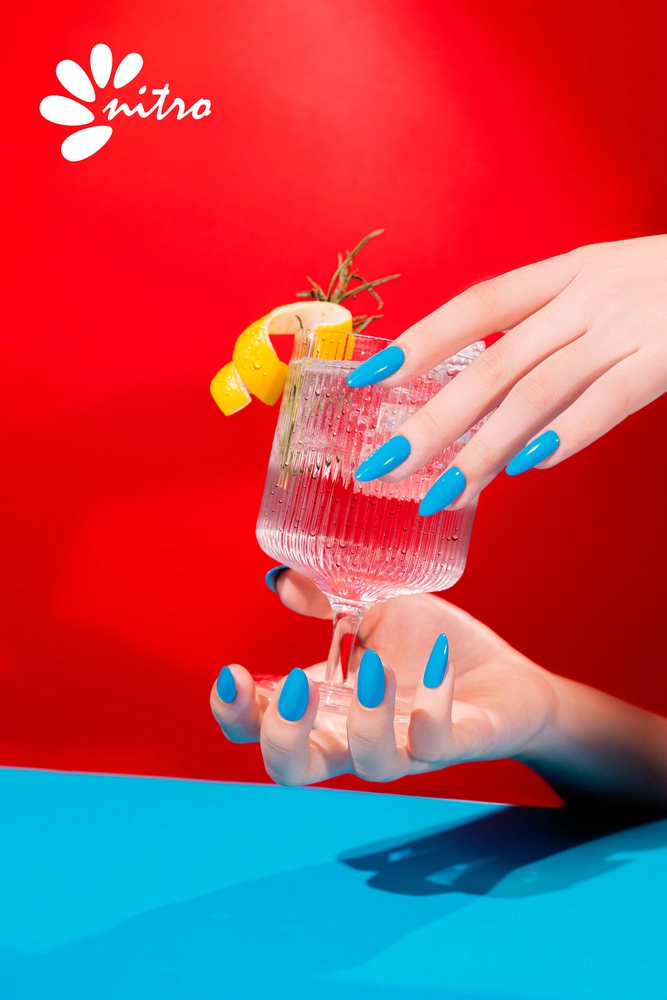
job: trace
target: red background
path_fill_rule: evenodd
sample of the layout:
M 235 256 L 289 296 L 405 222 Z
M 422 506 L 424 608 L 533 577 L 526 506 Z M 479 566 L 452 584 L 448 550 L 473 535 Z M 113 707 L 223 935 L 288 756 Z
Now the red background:
M 496 0 L 132 0 L 13 5 L 4 61 L 3 189 L 12 196 L 3 270 L 8 321 L 2 372 L 2 545 L 0 763 L 265 781 L 258 749 L 226 745 L 207 711 L 208 690 L 223 662 L 279 671 L 320 659 L 329 638 L 326 624 L 294 618 L 263 585 L 269 562 L 254 541 L 254 525 L 276 413 L 257 402 L 232 419 L 223 418 L 208 395 L 208 384 L 244 326 L 304 287 L 304 275 L 328 278 L 337 252 L 377 225 L 388 231 L 367 250 L 367 269 L 377 275 L 400 269 L 403 278 L 387 288 L 383 334 L 391 336 L 475 280 L 582 244 L 666 231 L 665 4 L 638 2 Z M 554 471 L 495 481 L 482 496 L 465 577 L 448 595 L 539 662 L 660 712 L 667 710 L 662 630 L 664 515 L 663 398 Z M 132 106 L 138 86 L 163 87 L 190 103 L 209 97 L 213 114 L 202 120 L 116 118 L 111 142 L 89 160 L 69 164 L 58 149 L 68 130 L 38 116 L 42 96 L 64 93 L 53 72 L 62 58 L 86 62 L 97 41 L 110 44 L 115 62 L 134 49 L 144 56 L 144 69 L 124 93 Z M 496 761 L 403 781 L 389 789 L 531 803 L 555 801 L 547 787 L 519 764 Z

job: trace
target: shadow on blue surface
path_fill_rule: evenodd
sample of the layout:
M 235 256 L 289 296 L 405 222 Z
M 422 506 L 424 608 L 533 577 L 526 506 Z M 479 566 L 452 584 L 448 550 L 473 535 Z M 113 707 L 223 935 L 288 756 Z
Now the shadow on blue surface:
M 482 894 L 513 896 L 564 889 L 581 880 L 593 878 L 626 861 L 623 852 L 652 850 L 667 844 L 667 823 L 645 823 L 646 817 L 584 815 L 562 810 L 516 808 L 503 810 L 447 830 L 373 849 L 363 848 L 339 861 L 254 880 L 129 919 L 110 931 L 39 956 L 6 964 L 0 979 L 0 994 L 10 1000 L 187 1000 L 212 996 L 241 1000 L 299 998 L 370 1000 L 512 1000 L 493 992 L 493 969 L 489 970 L 489 992 L 465 993 L 335 982 L 335 973 L 361 966 L 403 937 L 470 904 Z M 457 955 L 448 953 L 446 935 L 438 954 L 414 953 L 415 965 L 456 963 Z M 538 873 L 525 892 L 519 881 L 512 890 L 512 878 L 527 867 Z M 480 925 L 480 961 L 483 957 L 483 938 L 492 928 Z M 497 891 L 500 879 L 509 889 Z
M 456 892 L 478 896 L 490 893 L 500 897 L 518 897 L 565 889 L 580 882 L 603 874 L 627 862 L 627 858 L 607 857 L 609 851 L 602 839 L 625 830 L 624 847 L 628 852 L 631 843 L 644 844 L 648 836 L 654 848 L 667 845 L 667 824 L 646 825 L 660 816 L 641 813 L 516 807 L 495 812 L 476 820 L 405 843 L 378 846 L 375 850 L 366 848 L 364 853 L 347 852 L 338 859 L 356 870 L 375 872 L 366 885 L 392 893 L 421 896 Z M 519 879 L 507 877 L 532 865 L 527 877 Z M 569 855 L 565 863 L 557 856 L 574 848 L 581 848 Z M 638 835 L 633 838 L 629 831 L 638 829 Z M 553 858 L 554 863 L 536 865 Z M 502 887 L 495 889 L 502 880 L 507 880 Z

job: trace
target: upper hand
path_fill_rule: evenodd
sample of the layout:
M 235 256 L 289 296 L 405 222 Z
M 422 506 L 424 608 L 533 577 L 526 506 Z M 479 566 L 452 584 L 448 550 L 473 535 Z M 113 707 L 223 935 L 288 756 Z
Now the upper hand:
M 392 483 L 412 474 L 497 406 L 496 410 L 457 457 L 456 465 L 466 477 L 453 480 L 454 488 L 443 492 L 453 498 L 441 506 L 464 507 L 538 432 L 553 431 L 517 468 L 550 468 L 587 446 L 635 411 L 667 390 L 667 236 L 658 236 L 584 247 L 516 270 L 471 287 L 407 330 L 394 342 L 406 355 L 402 366 L 380 384 L 388 388 L 406 384 L 471 343 L 500 330 L 506 335 L 485 351 L 399 429 L 410 445 L 409 458 L 382 479 Z M 454 493 L 465 481 L 465 489 L 453 500 Z
M 303 716 L 295 722 L 282 718 L 278 707 L 282 684 L 270 701 L 260 696 L 250 673 L 240 665 L 230 665 L 236 692 L 231 701 L 221 701 L 215 684 L 211 693 L 211 709 L 227 737 L 234 742 L 261 741 L 266 770 L 279 783 L 293 785 L 316 783 L 341 773 L 354 773 L 367 780 L 388 782 L 404 775 L 439 769 L 457 762 L 513 756 L 529 751 L 548 730 L 555 712 L 553 678 L 464 611 L 430 594 L 392 599 L 371 609 L 363 618 L 359 636 L 360 650 L 374 648 L 384 663 L 385 695 L 376 708 L 365 708 L 354 695 L 347 720 L 347 733 L 313 729 L 318 703 L 318 688 L 309 680 L 309 696 Z M 276 584 L 282 603 L 302 614 L 330 617 L 329 603 L 317 586 L 296 571 L 283 571 Z M 442 632 L 448 635 L 452 656 L 441 685 L 432 689 L 423 684 L 423 673 L 434 641 Z M 403 700 L 413 705 L 409 727 L 394 726 L 394 699 L 397 687 Z M 311 677 L 323 676 L 323 663 L 309 669 Z

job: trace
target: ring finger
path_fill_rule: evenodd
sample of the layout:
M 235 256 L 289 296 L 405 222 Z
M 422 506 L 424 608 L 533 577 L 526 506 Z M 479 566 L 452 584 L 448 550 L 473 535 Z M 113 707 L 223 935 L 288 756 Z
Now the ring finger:
M 428 515 L 444 508 L 457 509 L 469 503 L 534 435 L 565 409 L 602 375 L 632 353 L 619 339 L 590 333 L 563 348 L 536 367 L 513 387 L 497 410 L 458 455 L 454 463 L 432 487 L 422 503 L 422 512 Z
M 413 473 L 465 433 L 507 396 L 512 387 L 544 361 L 567 345 L 586 335 L 586 326 L 568 298 L 564 295 L 511 330 L 498 342 L 486 350 L 401 426 L 399 433 L 409 441 L 409 455 L 396 469 L 383 477 L 386 482 L 398 481 Z

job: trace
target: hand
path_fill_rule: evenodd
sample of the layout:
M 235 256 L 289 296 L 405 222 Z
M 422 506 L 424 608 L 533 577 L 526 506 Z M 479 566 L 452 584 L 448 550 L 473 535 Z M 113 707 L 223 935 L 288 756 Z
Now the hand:
M 477 284 L 454 298 L 401 335 L 393 347 L 364 363 L 350 378 L 350 385 L 370 384 L 391 371 L 381 384 L 387 387 L 404 385 L 472 342 L 500 330 L 506 335 L 483 353 L 401 427 L 400 435 L 409 442 L 409 456 L 403 461 L 408 446 L 384 447 L 386 475 L 376 471 L 381 462 L 375 461 L 364 478 L 381 477 L 391 483 L 412 474 L 497 406 L 496 410 L 457 457 L 456 466 L 444 473 L 422 512 L 464 507 L 514 457 L 508 472 L 513 475 L 533 467 L 550 468 L 587 446 L 628 416 L 667 390 L 667 239 L 666 235 L 584 247 Z
M 310 679 L 303 698 L 301 717 L 292 722 L 282 717 L 279 708 L 284 681 L 269 702 L 257 693 L 252 676 L 240 665 L 231 665 L 219 682 L 225 701 L 220 698 L 215 684 L 211 692 L 211 709 L 227 737 L 234 742 L 261 741 L 266 770 L 276 782 L 288 785 L 312 784 L 345 772 L 372 781 L 391 781 L 404 775 L 439 769 L 457 762 L 513 756 L 530 750 L 550 724 L 555 712 L 554 677 L 512 648 L 480 622 L 453 605 L 429 594 L 393 599 L 370 610 L 362 620 L 359 639 L 361 650 L 374 649 L 384 664 L 385 695 L 377 707 L 367 708 L 354 696 L 347 722 L 347 733 L 313 729 L 318 703 L 318 691 Z M 276 588 L 283 603 L 298 613 L 325 618 L 331 616 L 329 604 L 322 592 L 304 576 L 292 570 L 280 573 Z M 446 632 L 452 650 L 443 682 L 431 689 L 422 683 L 424 670 L 436 637 Z M 394 727 L 394 701 L 396 690 L 413 708 L 409 727 Z M 324 663 L 308 669 L 309 678 L 323 677 Z

